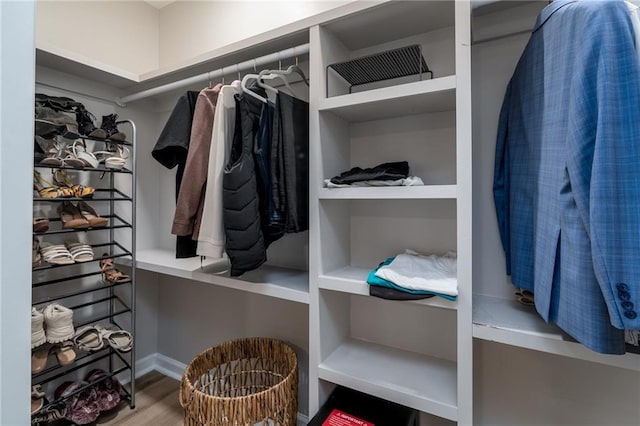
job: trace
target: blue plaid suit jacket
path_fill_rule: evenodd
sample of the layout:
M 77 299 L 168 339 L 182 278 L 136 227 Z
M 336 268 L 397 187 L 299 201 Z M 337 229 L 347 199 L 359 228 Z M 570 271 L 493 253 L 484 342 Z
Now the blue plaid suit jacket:
M 606 353 L 624 353 L 624 329 L 640 329 L 640 67 L 629 10 L 623 1 L 588 1 L 556 0 L 541 12 L 531 37 L 508 86 L 499 121 L 494 174 L 494 198 L 502 243 L 506 254 L 507 271 L 514 285 L 534 292 L 536 309 L 545 320 L 554 322 L 577 340 L 595 351 Z

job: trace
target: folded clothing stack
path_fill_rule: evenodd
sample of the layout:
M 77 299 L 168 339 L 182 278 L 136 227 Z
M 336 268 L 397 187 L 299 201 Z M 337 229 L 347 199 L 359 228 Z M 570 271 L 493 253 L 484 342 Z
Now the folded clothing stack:
M 409 176 L 409 166 L 407 161 L 384 163 L 371 168 L 365 168 L 355 167 L 323 182 L 327 188 L 336 188 L 354 186 L 358 187 L 375 186 L 410 186 L 425 185 L 419 177 Z
M 456 253 L 452 252 L 448 253 L 443 256 L 431 255 L 421 255 L 411 250 L 406 250 L 405 253 L 387 259 L 368 275 L 367 282 L 370 286 L 370 295 L 395 300 L 414 300 L 438 296 L 448 300 L 456 300 L 458 294 L 457 285 L 457 260 Z

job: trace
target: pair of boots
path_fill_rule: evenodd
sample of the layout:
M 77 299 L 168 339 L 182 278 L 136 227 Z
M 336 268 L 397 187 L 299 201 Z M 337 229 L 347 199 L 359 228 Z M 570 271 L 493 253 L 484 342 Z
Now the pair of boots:
M 113 140 L 124 141 L 126 137 L 124 133 L 120 132 L 117 127 L 118 114 L 110 114 L 102 117 L 102 122 L 100 128 L 96 128 L 94 121 L 97 119 L 94 115 L 83 107 L 77 111 L 77 120 L 81 133 L 88 136 L 103 139 L 109 138 Z

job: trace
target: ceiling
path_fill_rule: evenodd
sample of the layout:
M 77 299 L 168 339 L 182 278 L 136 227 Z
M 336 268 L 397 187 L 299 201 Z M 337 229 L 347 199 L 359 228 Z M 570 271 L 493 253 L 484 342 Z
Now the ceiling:
M 145 2 L 154 7 L 157 9 L 161 9 L 166 6 L 176 1 L 177 0 L 164 0 L 166 1 L 160 0 L 145 0 Z

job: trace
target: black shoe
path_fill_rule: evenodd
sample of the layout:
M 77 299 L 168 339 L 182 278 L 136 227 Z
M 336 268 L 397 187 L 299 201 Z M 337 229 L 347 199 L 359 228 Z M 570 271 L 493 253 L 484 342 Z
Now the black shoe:
M 101 129 L 106 132 L 108 138 L 119 141 L 125 141 L 126 135 L 118 130 L 116 122 L 117 122 L 118 116 L 117 114 L 111 114 L 102 117 Z
M 102 139 L 107 138 L 107 133 L 103 129 L 99 129 L 94 125 L 95 117 L 92 113 L 87 110 L 82 106 L 76 110 L 76 116 L 79 128 L 80 133 L 88 136 Z
M 35 135 L 50 139 L 57 135 L 60 135 L 65 138 L 70 139 L 75 139 L 79 137 L 78 132 L 78 125 L 72 114 L 68 112 L 58 111 L 48 107 L 35 107 Z

